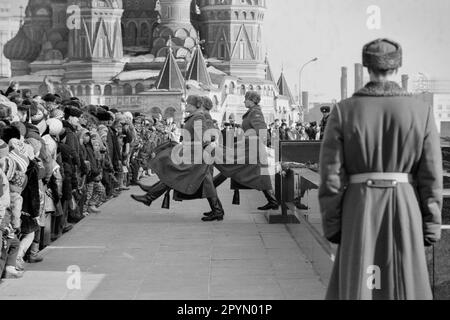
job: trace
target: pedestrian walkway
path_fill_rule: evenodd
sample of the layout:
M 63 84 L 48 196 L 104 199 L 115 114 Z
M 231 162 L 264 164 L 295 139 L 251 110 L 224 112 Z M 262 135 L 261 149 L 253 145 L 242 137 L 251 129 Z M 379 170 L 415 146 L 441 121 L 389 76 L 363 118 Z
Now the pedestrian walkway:
M 205 223 L 200 220 L 203 212 L 209 211 L 207 201 L 172 202 L 170 211 L 161 209 L 161 199 L 148 208 L 132 200 L 130 194 L 140 192 L 135 188 L 104 205 L 101 214 L 90 216 L 78 224 L 72 231 L 44 250 L 44 262 L 28 266 L 24 278 L 17 280 L 4 280 L 0 285 L 0 300 L 15 299 L 152 299 L 162 300 L 253 299 L 259 300 L 274 299 L 322 299 L 325 294 L 325 288 L 284 225 L 268 225 L 262 212 L 258 212 L 256 208 L 266 202 L 261 192 L 241 191 L 241 206 L 232 206 L 232 195 L 228 182 L 218 190 L 226 211 L 226 217 L 223 222 Z

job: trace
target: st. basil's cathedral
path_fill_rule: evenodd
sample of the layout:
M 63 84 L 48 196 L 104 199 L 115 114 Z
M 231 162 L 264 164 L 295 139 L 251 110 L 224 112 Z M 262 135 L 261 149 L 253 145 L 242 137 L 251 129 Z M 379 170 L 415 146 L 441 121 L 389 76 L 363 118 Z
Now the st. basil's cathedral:
M 268 123 L 276 119 L 285 119 L 289 122 L 298 121 L 298 110 L 283 73 L 276 82 L 263 48 L 264 15 L 268 7 L 265 0 L 29 0 L 25 12 L 25 16 L 18 32 L 3 48 L 4 56 L 11 61 L 11 78 L 0 79 L 0 86 L 7 87 L 10 81 L 18 81 L 22 89 L 29 88 L 34 94 L 43 95 L 50 91 L 76 96 L 88 104 L 107 105 L 114 108 L 145 113 L 149 115 L 160 113 L 165 117 L 174 117 L 176 122 L 183 119 L 183 98 L 190 94 L 208 95 L 216 105 L 211 115 L 220 123 L 232 114 L 238 119 L 246 112 L 243 102 L 246 90 L 259 91 L 262 97 L 261 106 Z

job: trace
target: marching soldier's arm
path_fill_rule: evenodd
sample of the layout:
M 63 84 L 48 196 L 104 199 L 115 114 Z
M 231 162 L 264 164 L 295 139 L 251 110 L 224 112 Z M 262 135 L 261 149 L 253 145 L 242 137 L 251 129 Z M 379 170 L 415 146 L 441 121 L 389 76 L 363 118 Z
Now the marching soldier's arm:
M 344 168 L 344 152 L 343 143 L 342 120 L 339 107 L 336 107 L 332 112 L 326 129 L 320 156 L 320 168 L 321 182 L 319 190 L 319 200 L 322 217 L 324 233 L 325 237 L 331 242 L 336 244 L 340 244 L 341 234 L 342 201 L 344 193 L 344 180 L 346 175 Z
M 443 174 L 442 155 L 440 147 L 440 140 L 434 119 L 432 107 L 430 107 L 428 116 L 427 127 L 421 159 L 419 165 L 417 176 L 417 188 L 421 207 L 422 215 L 424 238 L 425 245 L 429 246 L 440 240 L 442 219 L 441 215 L 443 202 Z

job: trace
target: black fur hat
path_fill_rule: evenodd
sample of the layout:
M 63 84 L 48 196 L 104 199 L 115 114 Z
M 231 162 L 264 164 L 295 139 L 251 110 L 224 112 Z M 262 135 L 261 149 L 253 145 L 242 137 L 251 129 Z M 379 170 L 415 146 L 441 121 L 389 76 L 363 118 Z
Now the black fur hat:
M 112 120 L 111 117 L 110 113 L 103 109 L 104 108 L 99 108 L 97 111 L 96 117 L 97 117 L 99 121 L 108 121 Z
M 378 70 L 391 70 L 400 68 L 402 65 L 402 48 L 399 43 L 388 39 L 377 39 L 365 45 L 363 49 L 363 65 L 369 69 Z

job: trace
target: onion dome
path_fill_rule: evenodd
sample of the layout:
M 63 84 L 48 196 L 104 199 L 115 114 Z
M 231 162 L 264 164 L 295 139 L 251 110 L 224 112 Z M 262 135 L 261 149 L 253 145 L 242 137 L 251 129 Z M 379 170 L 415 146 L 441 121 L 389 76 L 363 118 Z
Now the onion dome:
M 23 29 L 24 28 L 20 28 L 16 36 L 6 43 L 4 47 L 4 56 L 10 60 L 19 60 L 23 61 L 32 62 L 36 60 L 39 56 L 41 50 L 41 46 L 37 43 L 27 37 Z

